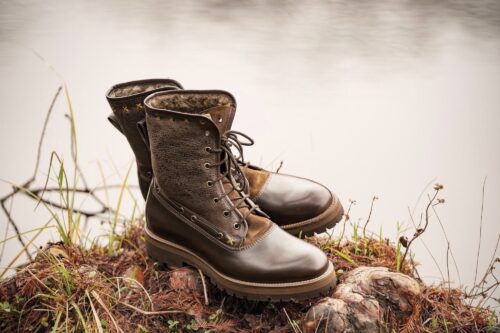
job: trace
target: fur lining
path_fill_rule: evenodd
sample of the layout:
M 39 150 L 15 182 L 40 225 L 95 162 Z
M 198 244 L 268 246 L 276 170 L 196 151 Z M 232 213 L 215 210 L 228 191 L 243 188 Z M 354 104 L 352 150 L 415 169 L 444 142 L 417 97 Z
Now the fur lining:
M 109 93 L 108 96 L 113 98 L 126 97 L 135 95 L 146 92 L 164 88 L 171 87 L 176 87 L 170 82 L 163 83 L 161 82 L 149 82 L 145 83 L 134 83 L 126 84 L 112 88 Z
M 200 113 L 210 108 L 223 106 L 236 107 L 235 99 L 228 93 L 223 91 L 177 91 L 174 93 L 168 92 L 156 94 L 147 99 L 147 104 L 154 108 L 189 113 Z

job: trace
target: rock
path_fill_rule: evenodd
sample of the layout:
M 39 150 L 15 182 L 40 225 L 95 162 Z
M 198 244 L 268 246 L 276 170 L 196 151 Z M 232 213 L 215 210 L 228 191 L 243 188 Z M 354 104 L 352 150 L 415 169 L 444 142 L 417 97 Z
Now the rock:
M 323 332 L 368 333 L 381 331 L 385 324 L 383 319 L 389 308 L 399 321 L 412 314 L 414 300 L 421 292 L 419 283 L 414 279 L 404 274 L 391 272 L 386 267 L 359 267 L 346 274 L 345 281 L 337 286 L 332 297 L 324 299 L 312 307 L 305 316 L 304 325 L 304 332 Z
M 141 288 L 144 283 L 144 274 L 142 269 L 138 266 L 131 266 L 124 272 L 123 277 L 127 280 L 130 285 L 131 288 Z
M 188 292 L 192 292 L 198 297 L 203 297 L 203 286 L 199 272 L 189 267 L 183 267 L 181 268 L 177 268 L 171 271 L 169 280 L 170 286 L 174 289 L 183 291 Z

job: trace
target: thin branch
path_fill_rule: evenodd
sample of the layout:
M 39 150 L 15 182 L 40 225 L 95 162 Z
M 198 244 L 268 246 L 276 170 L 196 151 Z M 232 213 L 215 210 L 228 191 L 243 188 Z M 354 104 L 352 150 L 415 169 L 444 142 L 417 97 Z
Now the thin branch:
M 275 173 L 279 173 L 279 172 L 281 169 L 283 165 L 283 160 L 282 160 L 279 165 L 276 171 L 275 172 Z
M 421 237 L 420 239 L 419 239 L 422 244 L 431 258 L 438 270 L 440 274 L 442 280 L 444 280 L 444 275 L 440 266 L 432 252 L 429 248 L 425 242 Z M 410 208 L 408 206 L 408 211 L 410 216 L 410 220 L 413 226 L 417 229 L 417 226 L 415 222 L 411 210 L 410 212 Z M 405 245 L 409 247 L 409 244 Z M 420 221 L 419 225 L 421 223 Z
M 40 138 L 38 144 L 35 166 L 32 176 L 24 183 L 20 187 L 23 188 L 28 188 L 34 181 L 38 172 L 41 156 L 41 150 L 49 120 L 53 110 L 56 101 L 59 96 L 63 86 L 59 86 L 52 100 L 49 108 L 46 114 Z M 16 194 L 16 193 L 20 191 L 19 187 L 18 187 L 13 189 L 10 193 L 1 198 L 0 197 L 0 202 L 5 202 L 9 198 Z
M 475 284 L 473 286 L 469 292 L 465 292 L 465 298 L 471 298 L 470 304 L 472 304 L 477 296 L 482 296 L 486 298 L 491 298 L 492 294 L 500 284 L 500 283 L 494 274 L 494 271 L 497 263 L 500 263 L 500 258 L 495 257 L 498 250 L 500 242 L 500 235 L 499 235 L 491 258 L 487 268 L 481 280 Z M 486 289 L 492 289 L 487 286 L 487 280 L 489 276 L 494 279 L 492 286 L 495 286 L 491 295 L 487 297 Z
M 439 192 L 443 187 L 441 184 L 436 184 L 434 187 L 435 191 L 434 195 L 429 201 L 426 207 L 425 214 L 425 223 L 423 227 L 421 227 L 421 221 L 419 224 L 416 229 L 416 231 L 413 236 L 407 243 L 405 247 L 406 248 L 403 256 L 401 262 L 403 263 L 405 260 L 411 246 L 411 244 L 425 232 L 429 224 L 430 217 L 429 216 L 429 212 L 430 208 L 434 205 L 434 202 Z M 437 204 L 441 203 L 440 199 Z
M 339 245 L 344 236 L 345 232 L 345 227 L 347 222 L 350 221 L 350 213 L 352 206 L 356 204 L 356 200 L 351 200 L 350 198 L 348 208 L 345 214 L 344 215 L 345 218 L 344 219 L 343 228 L 341 234 L 339 238 Z
M 9 228 L 11 224 L 12 223 L 6 223 L 5 229 L 5 233 L 4 240 L 5 240 L 8 238 Z M 7 242 L 3 242 L 1 251 L 0 252 L 0 263 L 2 259 L 4 254 L 6 243 Z M 15 200 L 11 200 L 10 203 L 10 207 L 8 211 L 9 215 L 11 213 L 13 205 L 13 201 Z
M 459 282 L 459 286 L 460 285 L 462 284 L 461 280 L 460 271 L 452 249 L 451 247 L 451 243 L 448 238 L 446 231 L 442 222 L 434 206 L 432 206 L 433 212 L 443 232 L 445 238 L 447 242 L 449 250 L 458 278 Z
M 4 213 L 5 214 L 10 225 L 12 225 L 14 229 L 16 235 L 23 248 L 26 248 L 25 252 L 29 259 L 30 260 L 32 260 L 32 257 L 29 251 L 30 250 L 27 250 L 26 244 L 22 238 L 21 233 L 17 225 L 12 218 L 11 214 L 10 213 L 7 209 L 4 201 L 0 201 L 0 205 Z
M 481 249 L 482 232 L 483 224 L 484 201 L 485 195 L 485 186 L 487 178 L 488 177 L 485 177 L 483 182 L 482 191 L 482 197 L 481 206 L 480 219 L 479 234 L 478 251 L 477 249 L 476 263 L 474 281 L 474 285 L 476 285 L 477 279 L 478 270 L 480 253 Z
M 207 288 L 203 272 L 199 269 L 198 269 L 200 276 L 204 292 L 205 304 L 205 305 L 209 305 L 208 295 L 207 290 Z
M 51 102 L 45 117 L 37 149 L 35 165 L 32 175 L 26 182 L 19 187 L 15 187 L 12 191 L 0 199 L 0 204 L 4 213 L 6 216 L 8 221 L 13 227 L 15 231 L 18 236 L 18 239 L 25 250 L 26 254 L 30 260 L 32 259 L 31 255 L 28 250 L 26 245 L 22 238 L 19 234 L 20 232 L 18 227 L 5 205 L 6 200 L 7 200 L 19 192 L 21 188 L 29 188 L 36 178 L 40 164 L 42 147 L 44 140 L 46 132 L 47 127 L 55 104 L 62 90 L 62 86 L 59 86 L 54 95 Z
M 371 203 L 369 214 L 367 219 L 363 228 L 363 237 L 366 237 L 366 230 L 367 226 L 370 221 L 372 215 L 374 203 L 378 198 L 377 196 L 373 196 Z

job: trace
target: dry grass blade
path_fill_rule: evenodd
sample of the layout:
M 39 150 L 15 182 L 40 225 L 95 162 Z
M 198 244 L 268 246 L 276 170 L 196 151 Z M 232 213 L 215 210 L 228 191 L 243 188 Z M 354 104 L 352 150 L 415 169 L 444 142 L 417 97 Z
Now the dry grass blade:
M 205 305 L 209 305 L 208 295 L 207 290 L 207 288 L 203 272 L 199 269 L 198 270 L 201 280 L 202 284 L 204 293 Z
M 94 318 L 97 328 L 98 332 L 100 333 L 104 333 L 101 321 L 95 308 L 92 300 L 88 292 L 88 290 L 85 290 L 85 293 L 89 301 Z
M 116 209 L 115 212 L 109 243 L 108 249 L 108 253 L 110 256 L 113 252 L 113 249 L 115 237 L 116 229 L 118 221 L 121 205 L 123 198 L 124 191 L 126 187 L 127 181 L 133 164 L 131 162 L 125 176 L 125 178 L 122 183 L 122 188 L 121 186 L 120 191 Z
M 42 228 L 30 239 L 28 243 L 26 243 L 20 252 L 9 262 L 7 266 L 2 272 L 0 275 L 0 280 L 6 273 L 14 264 L 21 256 L 22 254 L 26 252 L 28 248 L 38 237 L 47 226 L 52 220 L 51 218 L 45 225 L 44 228 Z
M 181 311 L 175 310 L 155 311 L 145 311 L 137 307 L 130 304 L 126 303 L 122 301 L 119 301 L 119 303 L 136 311 L 144 315 L 158 315 L 169 314 L 184 313 Z
M 108 308 L 99 296 L 99 294 L 95 291 L 91 291 L 92 296 L 93 296 L 103 309 L 108 315 L 113 324 L 115 328 L 118 332 L 123 332 L 123 331 L 118 325 L 116 321 Z

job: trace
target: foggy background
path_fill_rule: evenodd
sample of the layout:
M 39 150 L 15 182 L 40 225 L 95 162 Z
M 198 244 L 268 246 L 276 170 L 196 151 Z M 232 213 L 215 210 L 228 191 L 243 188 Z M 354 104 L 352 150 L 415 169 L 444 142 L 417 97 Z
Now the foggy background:
M 378 196 L 368 229 L 397 241 L 397 223 L 408 237 L 414 232 L 407 210 L 414 210 L 417 221 L 435 182 L 443 183 L 445 204 L 437 207 L 460 270 L 460 277 L 450 263 L 452 282 L 466 285 L 473 282 L 478 242 L 483 180 L 486 176 L 480 267 L 481 274 L 491 256 L 500 230 L 500 1 L 370 1 L 144 1 L 0 1 L 0 179 L 20 183 L 30 178 L 45 113 L 61 80 L 66 82 L 75 112 L 80 164 L 92 186 L 102 185 L 99 163 L 108 185 L 120 183 L 134 157 L 126 141 L 105 119 L 110 112 L 104 93 L 113 84 L 136 79 L 169 77 L 178 80 L 187 88 L 229 90 L 239 102 L 234 127 L 256 139 L 256 144 L 244 151 L 249 161 L 274 171 L 283 160 L 281 172 L 312 178 L 336 192 L 347 209 L 349 198 L 357 201 L 351 212 L 351 222 L 365 224 L 373 195 Z M 438 269 L 430 257 L 431 252 L 446 275 L 446 244 L 442 229 L 434 217 L 428 230 L 413 247 L 422 277 L 430 282 L 442 280 Z M 47 131 L 37 183 L 42 185 L 48 170 L 50 151 L 58 151 L 71 164 L 69 128 L 65 98 L 60 96 Z M 43 226 L 49 215 L 33 201 L 19 195 L 12 203 L 13 216 L 23 231 Z M 5 243 L 0 265 L 4 267 L 22 249 L 15 239 Z M 106 226 L 93 219 L 86 226 L 93 236 L 106 233 Z M 14 234 L 4 215 L 0 215 L 0 239 Z M 127 194 L 121 213 L 130 217 L 134 201 Z M 47 231 L 35 241 L 36 247 L 58 237 Z M 8 183 L 0 182 L 0 197 L 12 189 Z M 137 189 L 133 189 L 141 210 L 144 204 Z M 110 205 L 116 206 L 117 192 L 110 193 Z M 131 172 L 130 183 L 136 185 L 135 169 Z

